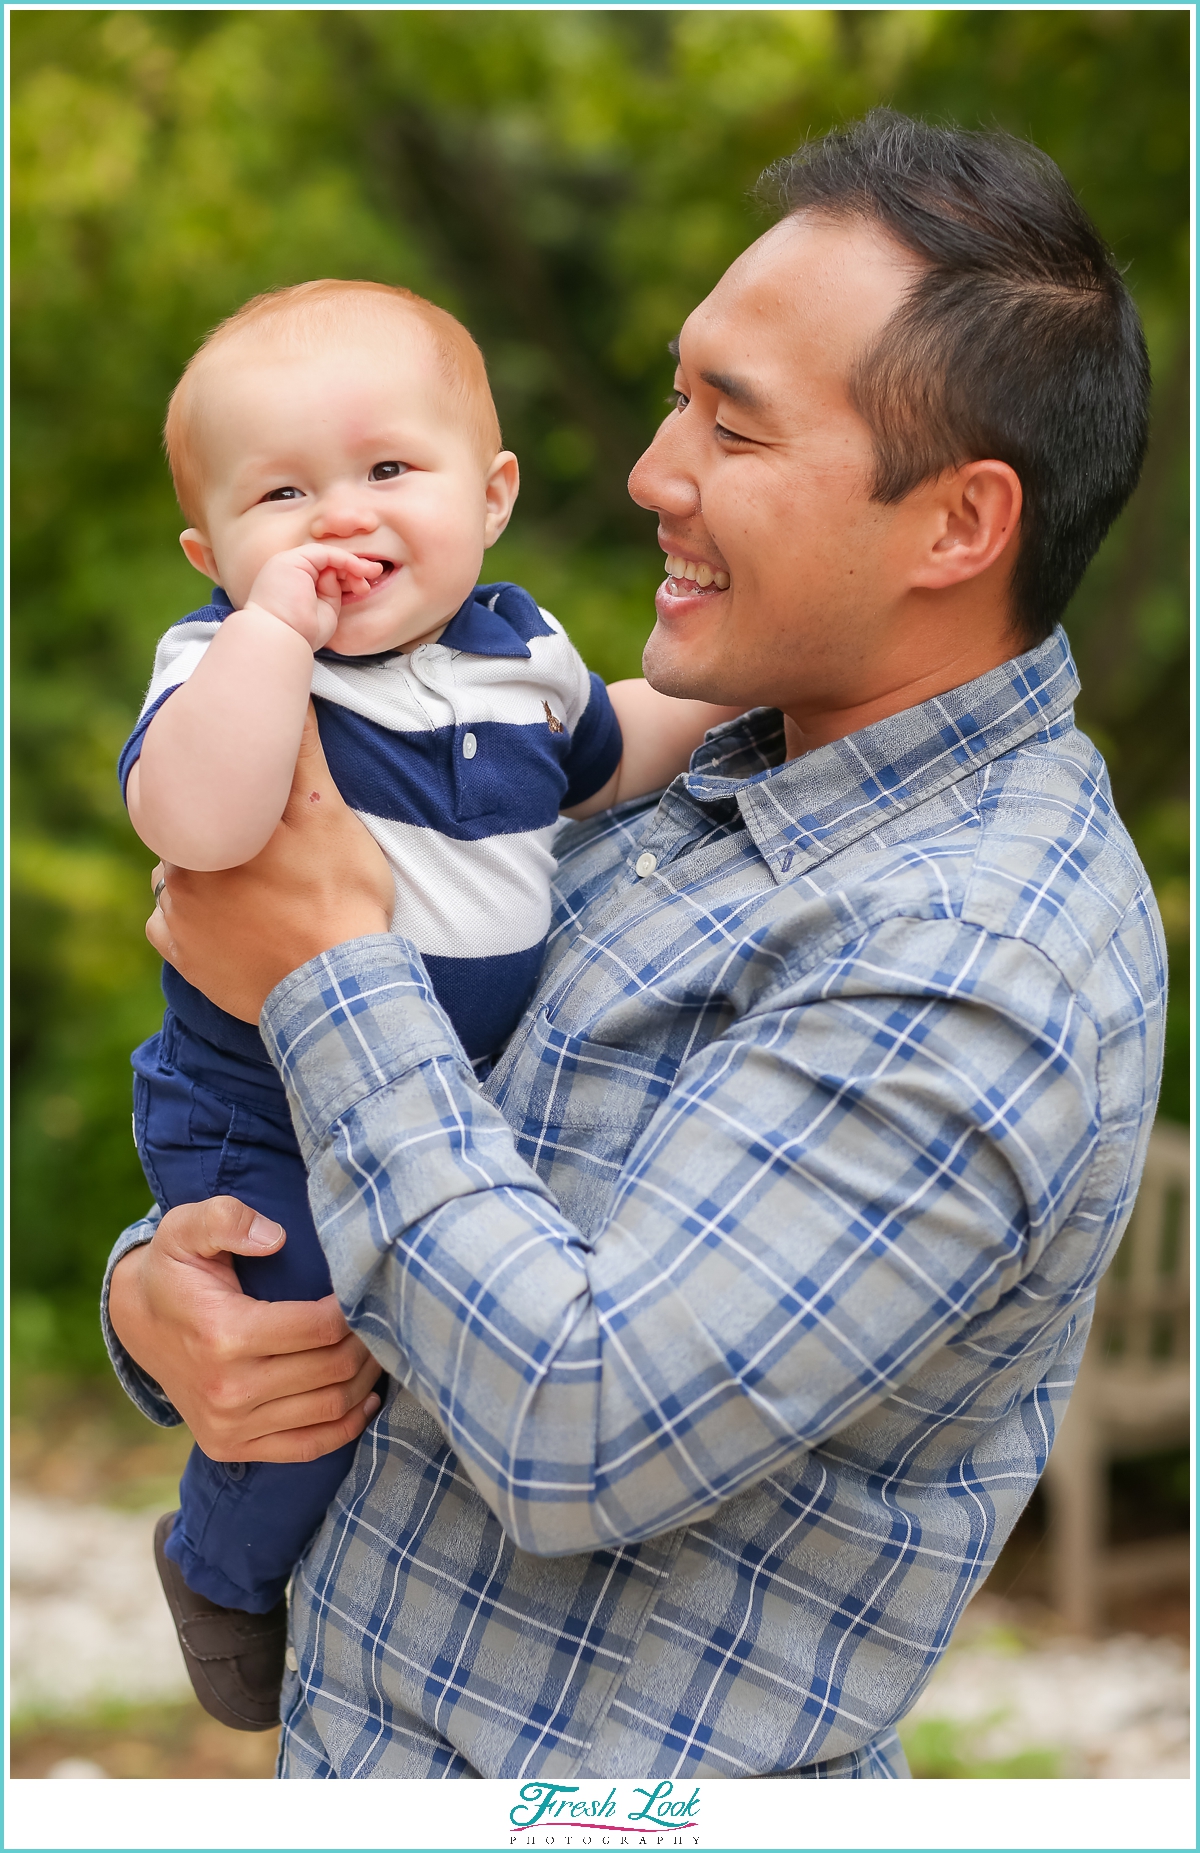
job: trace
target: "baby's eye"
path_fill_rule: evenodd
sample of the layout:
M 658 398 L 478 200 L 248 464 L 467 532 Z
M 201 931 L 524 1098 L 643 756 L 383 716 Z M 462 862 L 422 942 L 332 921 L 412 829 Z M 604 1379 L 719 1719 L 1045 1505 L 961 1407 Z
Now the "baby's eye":
M 267 493 L 261 500 L 265 502 L 274 501 L 280 501 L 301 498 L 302 492 L 293 486 L 284 486 Z
M 400 476 L 407 471 L 409 466 L 403 463 L 395 461 L 386 461 L 375 464 L 369 473 L 368 480 L 374 482 L 392 480 Z

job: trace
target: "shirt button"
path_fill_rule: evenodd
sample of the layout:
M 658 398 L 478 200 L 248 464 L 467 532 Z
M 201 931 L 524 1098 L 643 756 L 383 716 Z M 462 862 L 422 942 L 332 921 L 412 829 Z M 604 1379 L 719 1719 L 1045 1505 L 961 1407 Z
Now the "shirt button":
M 289 1643 L 286 1649 L 285 1656 L 285 1665 L 288 1671 L 294 1673 L 298 1671 L 298 1660 L 294 1647 Z
M 657 858 L 653 853 L 645 852 L 637 860 L 635 867 L 638 878 L 645 878 L 653 874 L 657 867 Z
M 462 751 L 464 759 L 471 760 L 477 753 L 477 739 L 473 733 L 468 732 L 464 735 L 462 743 Z

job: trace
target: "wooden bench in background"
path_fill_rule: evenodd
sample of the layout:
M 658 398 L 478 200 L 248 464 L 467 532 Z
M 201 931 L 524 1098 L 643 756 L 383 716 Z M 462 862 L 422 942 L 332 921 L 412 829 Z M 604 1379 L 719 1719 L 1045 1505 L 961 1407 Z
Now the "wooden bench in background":
M 1073 1630 L 1090 1634 L 1101 1624 L 1106 1596 L 1187 1582 L 1191 1560 L 1188 1540 L 1174 1537 L 1115 1549 L 1108 1547 L 1108 1469 L 1111 1461 L 1156 1452 L 1188 1441 L 1190 1411 L 1190 1136 L 1184 1129 L 1161 1121 L 1151 1135 L 1145 1170 L 1131 1221 L 1098 1292 L 1095 1317 L 1078 1381 L 1048 1463 L 1044 1484 L 1048 1505 L 1051 1602 Z

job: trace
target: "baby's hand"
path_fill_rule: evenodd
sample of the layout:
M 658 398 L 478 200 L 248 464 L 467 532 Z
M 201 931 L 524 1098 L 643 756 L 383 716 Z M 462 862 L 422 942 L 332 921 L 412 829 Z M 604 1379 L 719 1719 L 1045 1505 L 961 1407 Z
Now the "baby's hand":
M 328 642 L 337 627 L 343 596 L 366 593 L 385 570 L 380 562 L 362 558 L 343 549 L 313 543 L 279 553 L 268 560 L 257 575 L 246 603 L 268 612 L 301 634 L 315 652 Z

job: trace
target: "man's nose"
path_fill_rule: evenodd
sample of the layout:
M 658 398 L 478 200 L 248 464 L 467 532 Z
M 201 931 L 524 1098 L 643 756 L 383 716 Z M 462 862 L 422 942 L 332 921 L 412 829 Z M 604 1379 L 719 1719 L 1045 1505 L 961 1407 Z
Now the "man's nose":
M 348 487 L 343 489 L 333 489 L 320 498 L 314 511 L 310 526 L 313 538 L 318 540 L 345 539 L 357 534 L 372 532 L 378 525 L 378 516 L 368 498 Z
M 686 439 L 681 427 L 683 422 L 678 412 L 672 411 L 667 414 L 647 449 L 631 471 L 628 481 L 628 491 L 632 499 L 642 507 L 679 517 L 692 516 L 700 511 L 700 498 L 698 486 L 688 462 Z

